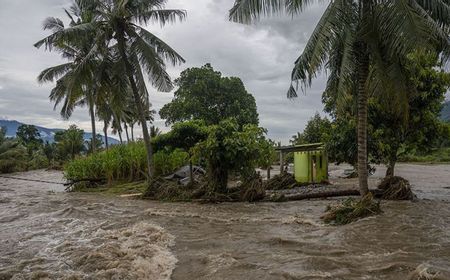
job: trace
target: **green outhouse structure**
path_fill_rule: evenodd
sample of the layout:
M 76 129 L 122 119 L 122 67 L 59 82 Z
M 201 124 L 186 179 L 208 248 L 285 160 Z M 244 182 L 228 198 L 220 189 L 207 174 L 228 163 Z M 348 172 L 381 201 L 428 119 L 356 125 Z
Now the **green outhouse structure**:
M 276 148 L 280 153 L 280 162 L 281 170 L 284 170 L 283 154 L 290 152 L 294 153 L 294 175 L 297 182 L 302 183 L 319 183 L 328 180 L 328 160 L 325 148 L 322 143 L 316 143 L 312 144 L 298 145 L 294 146 L 280 147 Z

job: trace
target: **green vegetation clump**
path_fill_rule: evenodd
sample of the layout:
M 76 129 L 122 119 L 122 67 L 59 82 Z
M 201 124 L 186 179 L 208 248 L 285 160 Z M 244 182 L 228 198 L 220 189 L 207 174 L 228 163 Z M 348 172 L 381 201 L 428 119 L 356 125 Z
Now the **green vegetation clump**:
M 0 128 L 0 173 L 10 173 L 45 168 L 49 166 L 49 161 L 45 155 L 42 148 L 42 142 L 39 137 L 39 134 L 34 126 L 22 125 L 24 126 L 19 127 L 17 139 L 6 138 L 6 128 Z
M 0 142 L 0 173 L 9 173 L 22 171 L 27 170 L 27 156 L 28 156 L 26 148 L 21 145 L 17 142 L 12 140 L 7 140 Z
M 428 163 L 450 163 L 450 148 L 437 148 L 439 149 L 434 149 L 431 151 L 427 153 L 412 152 L 407 154 L 402 155 L 399 159 L 399 161 L 404 162 Z
M 142 142 L 135 142 L 124 145 L 113 146 L 108 150 L 92 154 L 86 157 L 79 157 L 65 165 L 65 175 L 69 180 L 104 179 L 110 184 L 114 182 L 143 180 L 146 179 L 147 169 L 145 144 Z M 162 175 L 172 172 L 186 163 L 187 159 L 187 154 L 181 151 L 176 150 L 170 153 L 163 151 L 155 154 L 155 160 L 156 170 Z
M 375 202 L 372 195 L 373 194 L 369 193 L 360 200 L 356 200 L 352 198 L 349 198 L 338 204 L 328 206 L 325 214 L 320 218 L 326 223 L 332 223 L 338 225 L 342 225 L 351 223 L 362 218 L 381 213 L 380 202 Z

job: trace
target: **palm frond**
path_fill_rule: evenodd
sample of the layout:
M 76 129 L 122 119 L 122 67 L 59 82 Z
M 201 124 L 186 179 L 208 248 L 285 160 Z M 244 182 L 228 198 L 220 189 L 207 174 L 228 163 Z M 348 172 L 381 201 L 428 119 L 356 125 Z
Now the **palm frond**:
M 354 7 L 348 4 L 350 2 L 343 0 L 337 0 L 330 3 L 316 27 L 305 47 L 300 57 L 296 60 L 294 68 L 292 72 L 291 79 L 297 83 L 296 88 L 300 82 L 303 87 L 310 87 L 312 80 L 322 69 L 328 60 L 330 53 L 332 53 L 333 42 L 338 39 L 340 34 L 346 30 L 352 30 L 352 26 L 356 17 Z
M 158 10 L 151 10 L 140 13 L 138 13 L 133 17 L 135 17 L 135 21 L 141 24 L 147 24 L 150 22 L 155 23 L 159 23 L 162 27 L 169 23 L 174 23 L 177 21 L 182 21 L 186 18 L 187 14 L 186 10 L 168 9 L 160 9 Z
M 149 45 L 154 47 L 156 52 L 159 56 L 163 57 L 167 60 L 168 60 L 175 66 L 182 63 L 186 63 L 183 57 L 167 44 L 159 38 L 150 32 L 145 29 L 141 27 L 136 26 L 138 32 L 139 33 L 134 36 L 139 36 L 145 40 Z
M 47 82 L 51 82 L 57 79 L 65 74 L 72 69 L 74 63 L 70 62 L 68 63 L 67 63 L 52 67 L 46 69 L 41 72 L 38 77 L 38 82 L 42 83 Z
M 156 53 L 155 49 L 151 46 L 142 38 L 136 33 L 132 30 L 127 29 L 126 31 L 129 36 L 134 40 L 130 48 L 130 52 L 137 55 L 140 65 L 134 65 L 135 69 L 141 65 L 144 67 L 146 73 L 147 73 L 151 83 L 155 87 L 160 91 L 164 92 L 168 92 L 173 89 L 173 85 L 169 74 L 167 73 L 163 59 Z

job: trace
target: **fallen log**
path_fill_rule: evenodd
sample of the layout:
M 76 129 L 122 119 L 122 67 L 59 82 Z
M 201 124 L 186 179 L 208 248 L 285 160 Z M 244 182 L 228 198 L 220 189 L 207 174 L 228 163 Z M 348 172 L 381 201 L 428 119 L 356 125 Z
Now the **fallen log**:
M 276 193 L 271 195 L 266 198 L 267 201 L 295 201 L 312 199 L 325 198 L 337 197 L 350 196 L 360 196 L 359 190 L 330 190 L 332 191 L 318 192 L 311 192 L 307 193 L 291 194 L 282 195 Z M 379 190 L 370 190 L 374 197 L 379 198 L 382 196 L 383 192 Z

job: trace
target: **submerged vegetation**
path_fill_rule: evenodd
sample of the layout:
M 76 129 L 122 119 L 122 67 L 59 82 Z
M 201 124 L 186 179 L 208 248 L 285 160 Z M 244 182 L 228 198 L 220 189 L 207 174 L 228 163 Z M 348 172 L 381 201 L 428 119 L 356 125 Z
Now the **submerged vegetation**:
M 381 213 L 380 201 L 375 201 L 371 193 L 369 193 L 360 200 L 349 198 L 341 202 L 334 205 L 330 205 L 326 210 L 326 214 L 321 217 L 325 223 L 331 223 L 339 225 L 347 224 L 355 221 L 359 219 Z

